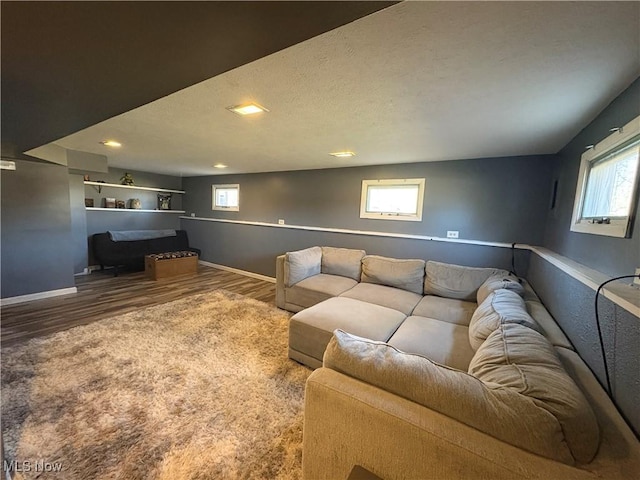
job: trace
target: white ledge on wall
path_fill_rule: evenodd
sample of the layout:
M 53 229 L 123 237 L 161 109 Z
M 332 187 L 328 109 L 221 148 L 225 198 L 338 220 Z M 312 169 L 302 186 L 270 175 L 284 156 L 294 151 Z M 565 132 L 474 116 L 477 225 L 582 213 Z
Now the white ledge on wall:
M 525 244 L 513 244 L 501 242 L 494 242 L 415 235 L 395 233 L 334 228 L 297 225 L 280 224 L 265 222 L 221 219 L 206 217 L 180 216 L 181 219 L 266 227 L 348 234 L 432 241 L 506 248 L 512 248 L 530 251 L 547 261 L 590 288 L 596 291 L 599 285 L 611 278 L 604 274 L 542 247 Z M 623 282 L 612 282 L 602 289 L 601 293 L 609 300 L 636 316 L 640 318 L 640 290 Z
M 88 211 L 102 211 L 124 213 L 166 213 L 183 214 L 186 212 L 183 210 L 169 210 L 147 209 L 138 209 L 116 208 L 90 207 L 84 207 Z

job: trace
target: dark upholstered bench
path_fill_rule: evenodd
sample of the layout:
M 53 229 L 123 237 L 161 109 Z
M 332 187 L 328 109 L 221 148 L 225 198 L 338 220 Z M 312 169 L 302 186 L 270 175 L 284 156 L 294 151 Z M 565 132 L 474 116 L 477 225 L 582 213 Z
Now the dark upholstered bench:
M 114 267 L 114 275 L 118 275 L 120 266 L 132 270 L 144 270 L 145 264 L 145 255 L 176 251 L 192 251 L 200 255 L 200 249 L 190 247 L 187 232 L 183 230 L 176 230 L 176 235 L 139 240 L 123 241 L 113 241 L 109 232 L 94 234 L 92 238 L 92 247 L 95 259 L 102 269 L 106 267 Z

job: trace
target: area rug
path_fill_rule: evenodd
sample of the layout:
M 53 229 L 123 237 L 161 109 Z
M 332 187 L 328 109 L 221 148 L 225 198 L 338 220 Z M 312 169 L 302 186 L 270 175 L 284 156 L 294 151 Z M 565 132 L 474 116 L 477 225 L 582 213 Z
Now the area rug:
M 6 463 L 14 468 L 13 478 L 63 479 L 192 480 L 219 479 L 292 479 L 301 478 L 302 410 L 305 381 L 311 371 L 287 358 L 288 314 L 267 304 L 220 290 L 110 318 L 2 350 L 2 424 Z

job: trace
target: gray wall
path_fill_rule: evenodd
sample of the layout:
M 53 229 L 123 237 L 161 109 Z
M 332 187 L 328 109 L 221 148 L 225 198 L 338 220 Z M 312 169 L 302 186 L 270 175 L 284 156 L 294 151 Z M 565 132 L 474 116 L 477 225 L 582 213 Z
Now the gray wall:
M 558 180 L 559 187 L 556 208 L 549 213 L 544 240 L 544 246 L 591 268 L 613 276 L 633 274 L 635 267 L 640 267 L 640 226 L 635 222 L 631 238 L 624 239 L 570 232 L 570 223 L 575 195 L 580 159 L 586 145 L 594 144 L 609 135 L 609 129 L 625 124 L 640 114 L 640 79 L 635 82 L 613 102 L 560 152 L 554 166 L 553 178 Z M 553 316 L 558 322 L 585 361 L 598 377 L 602 384 L 606 383 L 596 324 L 594 306 L 594 291 L 536 256 L 532 255 L 528 278 Z M 637 401 L 640 395 L 640 319 L 601 297 L 599 312 L 614 398 L 623 414 L 638 434 L 640 430 L 640 407 Z
M 591 123 L 587 126 L 566 146 L 561 150 L 554 165 L 553 178 L 558 180 L 557 206 L 547 219 L 543 246 L 611 276 L 634 274 L 634 267 L 640 267 L 640 226 L 636 221 L 633 227 L 631 238 L 617 238 L 573 232 L 569 231 L 574 202 L 581 156 L 585 150 L 585 146 L 595 144 L 610 135 L 609 129 L 624 125 L 640 114 L 640 78 L 619 96 Z M 636 197 L 636 213 L 639 198 Z
M 85 211 L 86 217 L 86 227 L 83 233 L 84 243 L 84 251 L 88 251 L 88 263 L 83 266 L 96 265 L 91 251 L 91 236 L 95 233 L 99 233 L 111 230 L 131 230 L 180 229 L 179 215 L 168 213 L 151 213 L 119 211 Z M 133 190 L 110 187 L 102 187 L 100 193 L 97 186 L 83 185 L 83 194 L 85 198 L 93 198 L 95 207 L 101 207 L 104 198 L 110 197 L 125 201 L 128 208 L 130 199 L 135 198 L 140 199 L 143 209 L 155 209 L 157 205 L 157 198 L 158 192 L 138 190 Z M 178 177 L 141 172 L 129 170 L 137 186 L 182 190 L 182 179 Z M 120 184 L 125 171 L 120 169 L 110 168 L 108 173 L 91 173 L 89 178 L 93 181 L 104 181 L 108 183 Z M 172 210 L 182 210 L 183 200 L 183 194 L 173 194 L 171 204 Z M 76 200 L 81 203 L 84 212 L 84 197 Z
M 71 237 L 71 221 L 69 191 L 69 179 L 66 167 L 43 163 L 24 161 L 16 161 L 16 171 L 1 171 L 1 217 L 2 221 L 1 242 L 1 297 L 5 298 L 73 287 L 75 286 L 73 274 L 74 268 Z
M 594 312 L 594 291 L 536 255 L 531 255 L 528 278 L 535 290 L 583 359 L 600 380 L 602 385 L 606 384 L 603 362 Z M 640 435 L 640 410 L 638 403 L 640 394 L 640 319 L 601 296 L 599 300 L 599 312 L 612 389 L 613 397 L 620 411 L 637 434 Z
M 539 244 L 542 240 L 542 225 L 548 210 L 553 156 L 538 156 L 494 159 L 468 160 L 305 171 L 185 178 L 184 210 L 201 217 L 276 223 L 283 218 L 287 224 L 445 237 L 447 230 L 459 230 L 460 238 L 498 242 Z M 498 266 L 510 268 L 510 249 L 453 244 L 419 240 L 405 240 L 345 234 L 310 232 L 296 230 L 185 220 L 181 224 L 188 232 L 193 245 L 203 249 L 204 260 L 271 276 L 275 275 L 274 256 L 283 252 L 313 245 L 329 245 L 364 248 L 369 253 L 406 258 L 413 257 L 480 266 Z M 381 178 L 417 178 L 426 178 L 423 220 L 419 222 L 359 219 L 361 180 Z M 218 183 L 240 183 L 240 212 L 220 212 L 211 210 L 211 185 Z M 518 270 L 525 272 L 528 254 L 521 252 L 517 253 Z
M 84 206 L 85 188 L 82 175 L 77 175 L 69 174 L 69 181 L 70 212 L 71 216 L 71 232 L 73 247 L 74 274 L 83 273 L 88 264 L 87 229 L 87 224 L 86 211 Z

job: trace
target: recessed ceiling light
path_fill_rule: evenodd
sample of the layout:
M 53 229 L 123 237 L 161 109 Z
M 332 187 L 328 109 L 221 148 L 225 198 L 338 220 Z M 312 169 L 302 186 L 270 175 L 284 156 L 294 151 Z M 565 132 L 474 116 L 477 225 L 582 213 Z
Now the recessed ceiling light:
M 339 152 L 334 152 L 329 154 L 332 156 L 342 158 L 352 157 L 355 156 L 355 153 L 351 151 L 341 151 Z
M 113 140 L 107 140 L 99 142 L 103 145 L 111 147 L 120 147 L 121 145 L 122 144 L 118 142 Z
M 268 112 L 269 110 L 256 103 L 248 103 L 240 105 L 227 107 L 230 111 L 240 115 L 250 115 L 263 112 Z
M 227 168 L 227 165 L 220 163 L 218 163 L 214 165 L 214 168 L 222 169 Z

